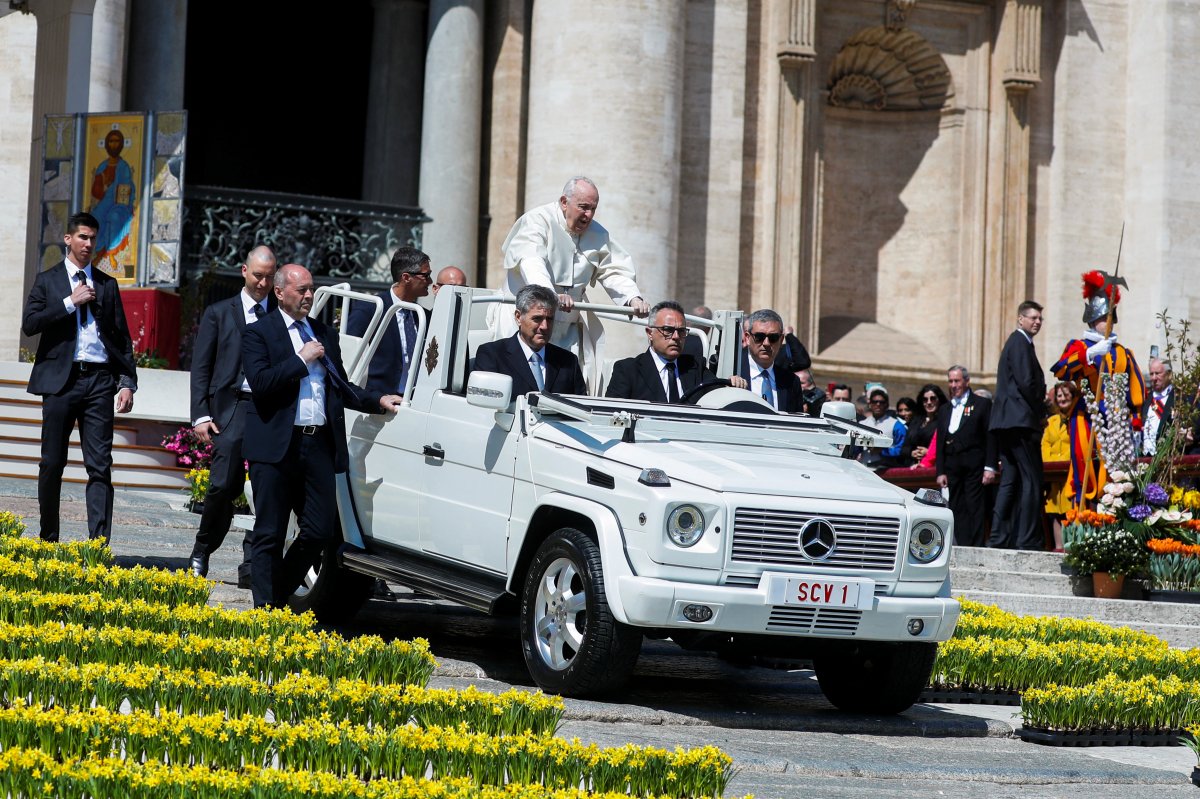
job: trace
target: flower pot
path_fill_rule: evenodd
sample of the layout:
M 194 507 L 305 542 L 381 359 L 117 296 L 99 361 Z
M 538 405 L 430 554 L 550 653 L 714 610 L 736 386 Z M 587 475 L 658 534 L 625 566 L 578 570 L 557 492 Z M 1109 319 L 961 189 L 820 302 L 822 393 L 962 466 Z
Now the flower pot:
M 1092 576 L 1093 586 L 1093 593 L 1096 598 L 1120 598 L 1125 575 L 1112 576 L 1107 572 L 1094 572 Z

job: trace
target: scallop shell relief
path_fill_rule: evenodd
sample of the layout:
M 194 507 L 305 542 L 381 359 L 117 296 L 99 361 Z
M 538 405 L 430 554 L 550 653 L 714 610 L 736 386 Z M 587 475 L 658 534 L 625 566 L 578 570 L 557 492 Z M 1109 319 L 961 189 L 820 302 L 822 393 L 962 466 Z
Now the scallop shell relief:
M 950 71 L 939 53 L 923 37 L 908 29 L 892 30 L 879 26 L 862 30 L 846 41 L 830 66 L 828 85 L 829 104 L 840 107 L 886 111 L 932 110 L 942 108 L 953 95 Z

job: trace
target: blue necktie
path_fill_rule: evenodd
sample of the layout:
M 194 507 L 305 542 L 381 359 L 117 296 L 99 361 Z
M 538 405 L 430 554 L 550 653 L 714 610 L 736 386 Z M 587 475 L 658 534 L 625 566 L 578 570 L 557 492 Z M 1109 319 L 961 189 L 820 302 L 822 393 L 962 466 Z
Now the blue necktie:
M 349 385 L 341 376 L 332 361 L 327 354 L 323 354 L 319 360 L 336 387 L 340 389 L 343 393 L 354 394 L 353 390 Z M 298 321 L 294 324 L 303 343 L 307 343 L 315 340 L 309 332 L 305 323 Z
M 761 371 L 762 389 L 761 397 L 774 408 L 774 395 L 771 384 L 770 373 L 765 370 Z
M 402 367 L 399 382 L 399 393 L 403 393 L 407 384 L 412 359 L 413 349 L 416 343 L 417 333 L 417 326 L 414 314 L 411 310 L 405 309 L 400 311 L 404 333 L 404 337 L 402 357 Z

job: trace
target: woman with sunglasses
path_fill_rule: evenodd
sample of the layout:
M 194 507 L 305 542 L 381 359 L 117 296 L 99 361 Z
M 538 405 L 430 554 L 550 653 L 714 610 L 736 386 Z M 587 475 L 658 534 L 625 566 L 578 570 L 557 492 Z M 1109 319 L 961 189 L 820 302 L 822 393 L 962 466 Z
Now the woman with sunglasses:
M 948 401 L 941 388 L 931 383 L 923 386 L 918 393 L 917 400 L 921 411 L 915 415 L 909 424 L 909 436 L 913 443 L 912 456 L 915 462 L 911 468 L 934 468 L 936 461 L 936 441 L 937 419 L 940 408 Z

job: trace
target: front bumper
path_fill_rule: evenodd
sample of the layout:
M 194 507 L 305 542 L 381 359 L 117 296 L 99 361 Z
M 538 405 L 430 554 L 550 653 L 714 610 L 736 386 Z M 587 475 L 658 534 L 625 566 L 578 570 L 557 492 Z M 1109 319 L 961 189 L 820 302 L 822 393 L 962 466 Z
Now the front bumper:
M 960 611 L 959 602 L 951 597 L 916 597 L 872 596 L 859 608 L 846 608 L 772 604 L 765 578 L 758 588 L 688 584 L 622 574 L 616 582 L 627 623 L 637 627 L 830 638 L 847 638 L 883 641 L 943 641 L 952 637 Z M 703 622 L 688 621 L 682 610 L 689 605 L 702 605 L 711 609 L 713 617 Z M 910 622 L 915 619 L 922 621 L 917 635 L 910 632 Z

